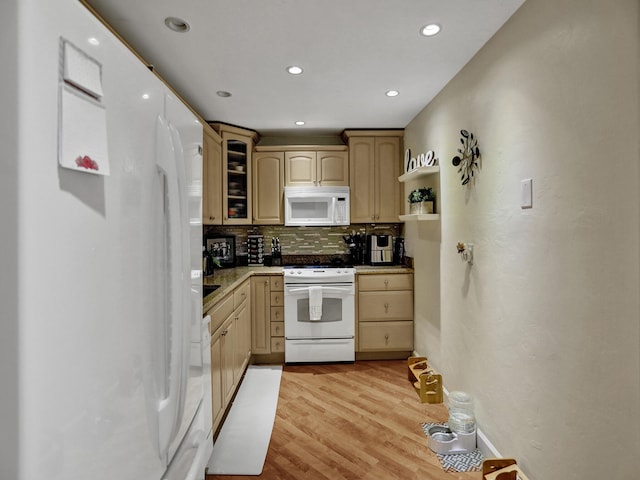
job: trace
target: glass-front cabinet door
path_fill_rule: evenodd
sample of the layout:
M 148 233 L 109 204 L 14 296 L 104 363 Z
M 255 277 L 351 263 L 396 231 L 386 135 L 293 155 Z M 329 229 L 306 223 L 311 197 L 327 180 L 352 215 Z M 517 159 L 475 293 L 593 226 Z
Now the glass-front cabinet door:
M 251 203 L 250 199 L 251 191 L 251 164 L 250 160 L 251 152 L 251 141 L 234 134 L 226 133 L 222 135 L 224 140 L 223 157 L 226 162 L 226 171 L 225 178 L 226 182 L 224 205 L 225 219 L 227 223 L 236 223 L 240 224 L 251 223 Z
M 223 212 L 223 224 L 252 224 L 252 155 L 253 145 L 257 138 L 257 134 L 252 131 L 222 124 L 213 124 L 214 129 L 222 135 L 223 192 L 222 190 Z

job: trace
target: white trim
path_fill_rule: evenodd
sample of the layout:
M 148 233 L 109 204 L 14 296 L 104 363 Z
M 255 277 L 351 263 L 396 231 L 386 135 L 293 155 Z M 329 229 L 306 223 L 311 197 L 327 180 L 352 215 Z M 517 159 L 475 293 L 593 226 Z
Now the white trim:
M 484 433 L 478 427 L 477 432 L 477 446 L 485 458 L 502 458 L 502 456 Z

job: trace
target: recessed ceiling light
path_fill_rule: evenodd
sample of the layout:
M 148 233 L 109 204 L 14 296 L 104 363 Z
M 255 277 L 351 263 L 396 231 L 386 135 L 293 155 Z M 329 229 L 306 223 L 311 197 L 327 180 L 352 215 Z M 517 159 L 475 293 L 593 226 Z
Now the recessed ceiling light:
M 399 91 L 395 90 L 389 90 L 384 94 L 389 97 L 394 97 L 399 95 Z
M 436 24 L 427 24 L 420 29 L 420 33 L 421 35 L 429 37 L 429 36 L 433 36 L 439 33 L 441 29 L 440 25 Z
M 289 66 L 286 68 L 287 72 L 293 75 L 298 75 L 303 73 L 303 69 L 301 67 L 294 65 L 290 66 Z
M 146 100 L 150 98 L 150 95 L 148 93 L 144 93 L 143 95 L 142 93 L 142 99 Z
M 165 24 L 170 30 L 181 33 L 184 33 L 190 30 L 190 26 L 185 20 L 175 17 L 168 17 L 164 19 Z
M 305 124 L 305 122 L 303 121 L 297 121 L 296 120 L 295 125 L 300 126 L 306 125 Z
M 88 43 L 92 44 L 90 45 L 98 46 L 100 45 L 100 41 L 95 37 L 91 37 L 88 39 Z
M 231 92 L 225 91 L 220 90 L 215 93 L 220 97 L 227 98 L 232 96 Z

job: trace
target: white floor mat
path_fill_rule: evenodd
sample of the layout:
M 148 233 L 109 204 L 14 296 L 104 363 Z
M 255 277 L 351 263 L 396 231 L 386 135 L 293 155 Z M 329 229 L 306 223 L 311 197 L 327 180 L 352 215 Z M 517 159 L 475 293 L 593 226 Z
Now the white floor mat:
M 208 474 L 241 475 L 261 475 L 269 444 L 276 412 L 282 370 L 281 366 L 269 366 L 250 366 L 247 370 L 246 374 L 227 417 L 214 444 L 213 452 L 208 464 Z

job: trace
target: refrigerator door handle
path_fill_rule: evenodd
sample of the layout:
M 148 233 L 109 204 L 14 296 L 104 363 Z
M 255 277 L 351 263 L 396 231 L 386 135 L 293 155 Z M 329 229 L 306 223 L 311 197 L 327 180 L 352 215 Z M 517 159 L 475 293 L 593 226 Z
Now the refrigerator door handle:
M 179 214 L 177 221 L 173 224 L 176 228 L 174 234 L 180 238 L 180 249 L 175 253 L 180 259 L 181 274 L 177 282 L 182 304 L 181 326 L 182 330 L 182 344 L 181 375 L 178 410 L 177 409 L 176 427 L 179 427 L 185 412 L 185 403 L 187 395 L 190 361 L 190 344 L 191 322 L 199 326 L 202 318 L 191 318 L 193 314 L 191 307 L 191 277 L 189 248 L 190 236 L 189 231 L 190 225 L 187 201 L 185 200 L 188 196 L 185 166 L 184 148 L 179 132 L 172 123 L 168 122 L 168 129 L 173 150 L 173 167 L 174 181 L 177 186 L 178 194 L 177 199 Z M 196 295 L 197 299 L 201 302 L 201 297 Z
M 171 442 L 176 435 L 180 419 L 179 414 L 181 399 L 181 386 L 183 379 L 185 341 L 184 316 L 184 294 L 182 294 L 182 246 L 180 218 L 179 194 L 175 170 L 174 147 L 169 129 L 164 119 L 159 115 L 156 124 L 157 144 L 157 168 L 164 186 L 163 190 L 165 243 L 164 264 L 164 303 L 162 323 L 165 332 L 164 337 L 166 345 L 160 345 L 158 350 L 162 352 L 162 360 L 158 366 L 159 383 L 164 386 L 162 397 L 158 402 L 158 420 L 159 452 L 162 458 L 166 456 Z

